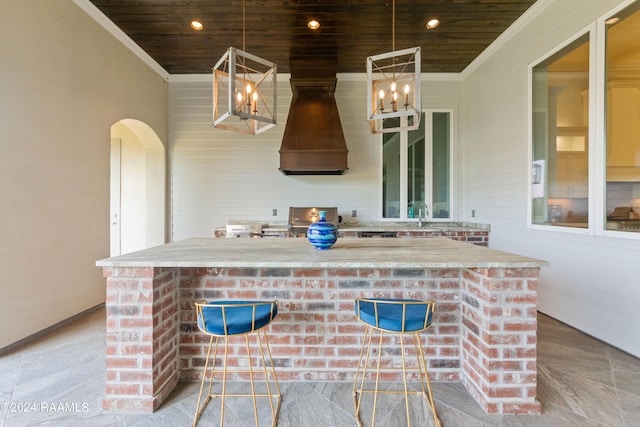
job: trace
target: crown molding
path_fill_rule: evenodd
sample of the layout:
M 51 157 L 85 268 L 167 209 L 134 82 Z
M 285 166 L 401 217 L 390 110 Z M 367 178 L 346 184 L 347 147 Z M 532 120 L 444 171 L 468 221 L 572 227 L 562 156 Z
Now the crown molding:
M 496 51 L 505 45 L 517 34 L 525 27 L 536 18 L 556 0 L 537 0 L 534 4 L 486 48 L 483 52 L 462 71 L 462 81 L 468 77 L 484 63 L 492 57 Z
M 153 70 L 165 80 L 169 79 L 169 73 L 162 67 L 137 44 L 118 27 L 108 18 L 94 5 L 88 0 L 74 0 L 72 1 L 108 32 L 112 35 Z

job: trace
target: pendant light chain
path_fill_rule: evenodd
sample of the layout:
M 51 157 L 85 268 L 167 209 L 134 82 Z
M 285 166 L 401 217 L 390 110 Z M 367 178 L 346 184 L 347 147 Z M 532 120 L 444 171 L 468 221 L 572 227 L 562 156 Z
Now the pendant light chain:
M 392 52 L 395 52 L 395 0 L 393 0 L 392 5 Z M 394 83 L 396 79 L 395 74 L 395 60 L 394 60 L 392 69 L 393 77 L 393 78 Z
M 246 42 L 245 29 L 246 21 L 245 23 L 246 17 L 246 2 L 247 1 L 243 0 L 243 34 L 242 44 L 243 42 L 243 48 L 242 50 L 246 52 Z
M 392 5 L 392 51 L 395 51 L 395 0 L 393 0 Z

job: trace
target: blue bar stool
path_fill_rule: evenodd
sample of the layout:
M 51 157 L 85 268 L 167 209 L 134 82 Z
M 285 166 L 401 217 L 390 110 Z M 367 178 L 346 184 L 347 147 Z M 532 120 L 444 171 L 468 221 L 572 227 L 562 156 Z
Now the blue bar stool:
M 278 313 L 277 301 L 272 301 L 238 301 L 196 302 L 197 325 L 200 330 L 211 337 L 207 353 L 195 416 L 192 426 L 195 427 L 210 400 L 215 397 L 219 397 L 221 401 L 220 426 L 224 426 L 225 398 L 230 397 L 252 397 L 255 425 L 259 427 L 257 397 L 268 397 L 272 420 L 271 426 L 276 426 L 281 400 L 281 395 L 267 336 L 264 328 L 269 325 Z M 231 369 L 227 368 L 228 345 L 229 337 L 244 336 L 248 360 L 248 369 Z M 227 393 L 227 377 L 228 373 L 248 373 L 251 385 L 251 393 Z M 262 369 L 252 367 L 249 337 L 251 333 L 256 333 L 262 365 Z M 264 377 L 267 391 L 257 393 L 253 375 L 261 372 Z M 222 368 L 215 366 L 216 357 L 220 338 L 224 340 L 224 355 Z M 221 393 L 211 393 L 216 372 L 222 375 Z M 203 393 L 209 364 L 211 368 L 207 393 L 203 401 Z M 215 346 L 213 358 L 211 358 L 211 349 Z M 267 366 L 265 355 L 265 350 L 269 361 Z M 275 386 L 271 384 L 272 380 Z
M 377 398 L 379 394 L 404 394 L 407 421 L 407 425 L 411 426 L 408 394 L 420 394 L 424 396 L 432 412 L 436 426 L 442 426 L 437 414 L 428 377 L 427 367 L 420 339 L 419 333 L 426 330 L 431 325 L 435 302 L 430 300 L 387 299 L 381 298 L 356 298 L 354 307 L 358 320 L 366 325 L 365 332 L 353 388 L 356 416 L 359 426 L 363 426 L 360 416 L 362 397 L 364 393 L 374 393 L 371 427 L 375 426 Z M 403 375 L 404 391 L 388 390 L 380 390 L 379 383 L 381 372 L 381 362 L 383 337 L 386 332 L 399 335 L 402 359 L 402 367 L 386 367 L 385 371 L 401 370 Z M 374 330 L 379 332 L 379 340 L 377 346 L 377 362 L 374 371 L 369 376 L 375 375 L 375 389 L 365 389 L 365 380 L 369 366 L 369 360 L 372 349 L 373 334 Z M 407 367 L 405 360 L 405 348 L 404 341 L 405 335 L 412 335 L 417 361 L 417 367 Z M 415 371 L 419 372 L 421 391 L 409 391 L 407 384 L 407 371 Z

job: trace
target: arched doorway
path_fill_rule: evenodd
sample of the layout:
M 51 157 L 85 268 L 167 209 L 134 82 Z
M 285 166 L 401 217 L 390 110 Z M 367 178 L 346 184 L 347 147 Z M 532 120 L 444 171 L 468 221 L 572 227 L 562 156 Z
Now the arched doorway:
M 111 220 L 110 241 L 110 254 L 114 256 L 158 245 L 165 243 L 165 149 L 157 134 L 145 123 L 132 119 L 123 119 L 111 126 L 111 189 L 110 216 Z

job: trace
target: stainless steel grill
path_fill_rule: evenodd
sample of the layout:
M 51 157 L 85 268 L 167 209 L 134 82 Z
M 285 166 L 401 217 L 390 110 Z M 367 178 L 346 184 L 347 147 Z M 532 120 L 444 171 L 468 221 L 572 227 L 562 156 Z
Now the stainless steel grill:
M 319 217 L 318 212 L 323 211 L 327 212 L 326 220 L 337 226 L 339 225 L 338 207 L 290 207 L 288 224 L 291 236 L 295 237 L 302 236 L 306 236 L 307 231 L 310 224 L 317 221 Z
M 262 230 L 268 226 L 268 224 L 258 223 L 229 222 L 226 226 L 226 238 L 251 237 L 262 237 Z

